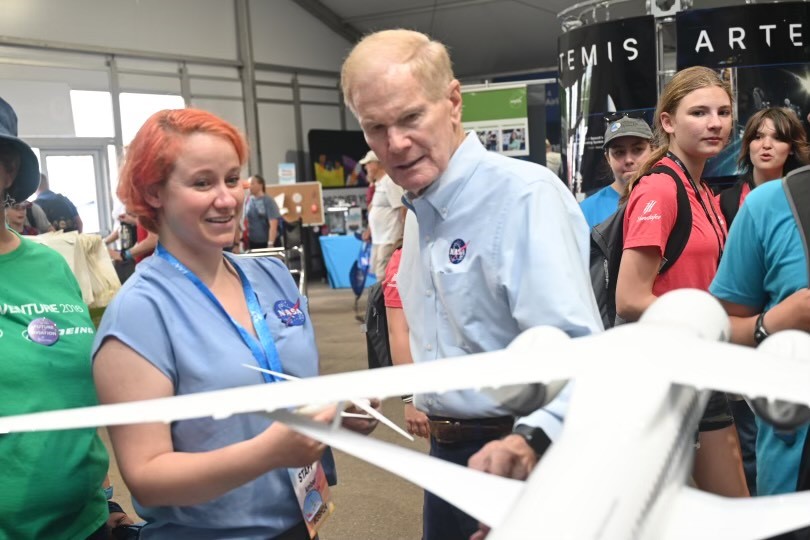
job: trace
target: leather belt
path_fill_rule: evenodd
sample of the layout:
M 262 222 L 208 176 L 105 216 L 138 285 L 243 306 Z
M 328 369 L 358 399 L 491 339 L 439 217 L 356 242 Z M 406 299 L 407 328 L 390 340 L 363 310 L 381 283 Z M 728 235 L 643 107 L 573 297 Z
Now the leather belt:
M 436 442 L 442 444 L 449 444 L 465 442 L 493 440 L 504 436 L 512 432 L 515 417 L 507 416 L 472 419 L 462 419 L 434 416 L 429 416 L 430 433 Z

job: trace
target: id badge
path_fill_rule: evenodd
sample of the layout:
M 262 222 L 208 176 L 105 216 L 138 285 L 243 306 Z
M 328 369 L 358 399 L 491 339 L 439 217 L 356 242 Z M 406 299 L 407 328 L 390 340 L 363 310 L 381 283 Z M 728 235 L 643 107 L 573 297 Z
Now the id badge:
M 325 521 L 334 510 L 334 506 L 326 477 L 320 462 L 316 461 L 311 465 L 301 468 L 288 470 L 310 537 L 314 538 Z

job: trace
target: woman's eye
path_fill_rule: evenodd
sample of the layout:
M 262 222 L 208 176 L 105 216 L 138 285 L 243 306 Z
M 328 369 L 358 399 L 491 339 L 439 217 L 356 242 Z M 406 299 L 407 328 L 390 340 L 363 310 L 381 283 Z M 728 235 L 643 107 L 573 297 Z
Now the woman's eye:
M 235 186 L 239 184 L 240 180 L 238 176 L 234 176 L 236 177 L 231 177 L 226 179 L 226 181 L 227 185 L 231 186 Z

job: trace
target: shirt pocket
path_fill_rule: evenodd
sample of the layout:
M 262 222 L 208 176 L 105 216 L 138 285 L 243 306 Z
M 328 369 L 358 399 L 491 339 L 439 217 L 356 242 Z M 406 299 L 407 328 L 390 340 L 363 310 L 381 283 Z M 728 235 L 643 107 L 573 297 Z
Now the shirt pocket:
M 454 337 L 454 345 L 459 346 L 464 346 L 464 329 L 470 322 L 473 312 L 474 291 L 471 290 L 470 275 L 466 272 L 453 272 L 451 273 L 438 273 L 435 277 L 437 311 L 441 319 L 440 324 L 444 323 L 449 325 Z

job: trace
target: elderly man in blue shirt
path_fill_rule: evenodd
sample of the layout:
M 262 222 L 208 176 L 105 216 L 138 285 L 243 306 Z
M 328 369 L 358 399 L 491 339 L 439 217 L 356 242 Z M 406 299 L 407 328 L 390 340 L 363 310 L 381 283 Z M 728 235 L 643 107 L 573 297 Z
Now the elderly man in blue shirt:
M 423 34 L 405 30 L 390 30 L 371 34 L 356 45 L 342 67 L 342 86 L 346 102 L 357 118 L 368 142 L 395 183 L 404 189 L 412 210 L 408 215 L 398 285 L 410 331 L 411 352 L 415 363 L 504 348 L 525 329 L 540 325 L 556 326 L 575 338 L 603 329 L 588 275 L 589 229 L 572 195 L 547 168 L 485 151 L 475 133 L 465 134 L 461 124 L 462 97 L 459 83 L 454 77 L 446 47 Z M 431 455 L 460 464 L 469 464 L 494 473 L 516 477 L 526 477 L 543 451 L 560 431 L 567 400 L 566 392 L 549 406 L 516 422 L 504 406 L 478 391 L 470 390 L 415 396 L 415 405 L 430 417 Z M 475 520 L 430 493 L 424 495 L 424 540 L 466 540 L 479 528 Z

